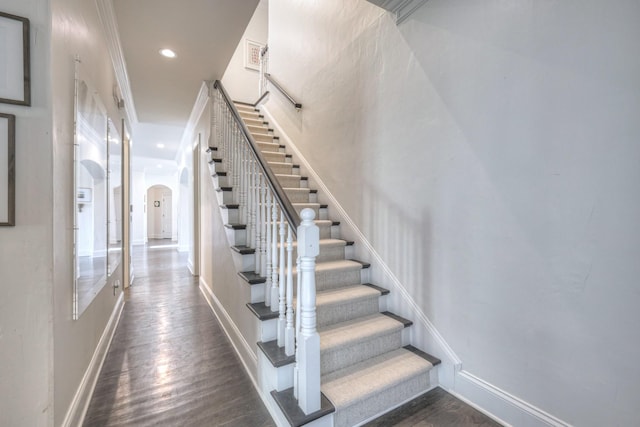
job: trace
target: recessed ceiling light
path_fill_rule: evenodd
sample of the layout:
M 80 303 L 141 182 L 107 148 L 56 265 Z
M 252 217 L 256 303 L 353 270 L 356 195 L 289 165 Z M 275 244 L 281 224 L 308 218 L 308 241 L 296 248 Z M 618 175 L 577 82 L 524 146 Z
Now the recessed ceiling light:
M 157 168 L 162 168 L 163 166 L 161 164 L 157 164 Z
M 159 148 L 163 148 L 166 146 L 162 143 L 158 143 L 157 146 Z
M 175 52 L 170 49 L 166 48 L 164 48 L 159 51 L 161 55 L 162 55 L 168 58 L 174 58 L 177 56 Z

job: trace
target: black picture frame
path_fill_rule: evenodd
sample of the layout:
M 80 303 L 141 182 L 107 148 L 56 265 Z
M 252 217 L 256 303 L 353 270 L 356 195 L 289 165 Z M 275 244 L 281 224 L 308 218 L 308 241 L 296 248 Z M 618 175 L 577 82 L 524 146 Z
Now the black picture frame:
M 6 127 L 6 132 L 0 132 L 0 226 L 15 226 L 15 115 L 0 113 L 0 129 L 4 130 Z
M 21 17 L 2 12 L 0 12 L 0 31 L 4 30 L 6 36 L 4 40 L 0 40 L 0 58 L 3 58 L 3 62 L 6 69 L 0 71 L 0 80 L 4 74 L 5 82 L 0 81 L 0 103 L 28 106 L 31 106 L 30 39 L 30 22 L 28 18 Z

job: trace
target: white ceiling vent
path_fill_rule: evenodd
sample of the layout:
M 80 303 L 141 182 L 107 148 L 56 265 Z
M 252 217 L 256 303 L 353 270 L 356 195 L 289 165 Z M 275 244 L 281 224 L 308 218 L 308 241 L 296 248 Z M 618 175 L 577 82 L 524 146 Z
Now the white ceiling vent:
M 427 0 L 368 0 L 369 2 L 395 14 L 396 16 L 396 24 L 398 25 L 410 16 L 410 15 L 427 2 Z

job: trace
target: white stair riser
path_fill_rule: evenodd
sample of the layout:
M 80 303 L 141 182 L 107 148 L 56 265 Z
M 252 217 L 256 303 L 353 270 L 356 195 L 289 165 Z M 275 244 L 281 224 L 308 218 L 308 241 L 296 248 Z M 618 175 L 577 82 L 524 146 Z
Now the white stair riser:
M 250 303 L 258 303 L 264 301 L 265 291 L 265 283 L 253 284 L 249 284 L 243 281 L 246 286 L 250 286 Z
M 275 340 L 277 337 L 277 319 L 260 320 L 255 316 L 251 315 L 255 323 L 256 331 L 257 332 L 256 336 L 260 337 L 260 342 L 267 342 Z
M 255 270 L 255 254 L 242 254 L 232 250 L 232 256 L 234 260 L 235 265 L 241 269 L 239 271 L 249 272 Z
M 216 190 L 218 200 L 220 204 L 232 204 L 234 203 L 233 198 L 233 191 L 220 191 Z
M 209 164 L 209 168 L 211 175 L 217 174 L 215 173 L 217 172 L 225 172 L 222 163 L 211 162 L 207 164 Z
M 214 188 L 218 188 L 227 186 L 231 186 L 230 184 L 230 180 L 228 176 L 223 176 L 215 175 L 214 177 L 213 175 L 214 184 Z
M 233 223 L 238 223 L 239 217 L 238 209 L 229 209 L 221 208 L 220 211 L 222 215 L 223 219 L 224 224 Z
M 246 238 L 247 234 L 245 229 L 234 229 L 225 227 L 226 236 L 230 246 L 242 246 L 246 245 Z
M 260 386 L 265 395 L 269 395 L 272 390 L 281 391 L 293 387 L 294 370 L 295 364 L 290 364 L 280 367 L 274 367 L 264 354 L 261 349 L 258 349 L 258 370 L 260 373 Z

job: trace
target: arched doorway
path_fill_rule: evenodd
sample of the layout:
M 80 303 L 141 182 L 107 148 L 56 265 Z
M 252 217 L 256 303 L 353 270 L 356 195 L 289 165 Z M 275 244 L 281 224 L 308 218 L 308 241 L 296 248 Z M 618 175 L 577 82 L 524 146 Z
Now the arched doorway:
M 173 200 L 171 188 L 161 185 L 155 185 L 147 189 L 147 240 L 160 239 L 171 239 L 173 234 L 172 225 L 173 220 L 172 213 Z

